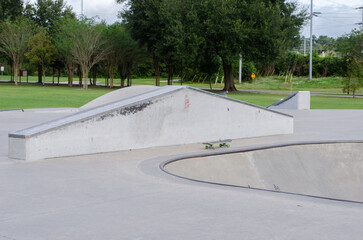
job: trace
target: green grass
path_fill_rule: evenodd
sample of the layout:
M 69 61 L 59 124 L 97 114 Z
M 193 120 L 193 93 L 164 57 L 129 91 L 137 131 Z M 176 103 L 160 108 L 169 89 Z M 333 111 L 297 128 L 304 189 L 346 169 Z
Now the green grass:
M 334 97 L 329 97 L 311 96 L 311 109 L 363 109 L 363 98 L 356 98 Z M 228 96 L 229 97 L 261 106 L 266 107 L 275 102 L 288 96 L 287 95 L 273 94 L 251 93 L 229 93 Z
M 342 93 L 343 83 L 344 79 L 340 77 L 315 78 L 310 80 L 306 77 L 294 77 L 292 80 L 293 87 L 293 91 L 303 91 L 305 90 L 315 92 L 323 92 L 338 93 Z M 291 87 L 290 81 L 284 77 L 280 76 L 273 76 L 271 77 L 264 77 L 256 78 L 253 83 L 248 83 L 242 84 L 242 88 L 247 89 L 270 90 L 280 90 L 289 91 Z
M 311 109 L 363 109 L 363 98 L 352 98 L 332 97 L 326 97 L 315 96 L 311 97 Z
M 261 106 L 266 107 L 275 102 L 288 96 L 289 95 L 273 94 L 251 93 L 230 93 L 229 92 L 228 97 L 243 101 L 257 105 Z
M 62 85 L 48 85 L 42 86 L 35 84 L 24 84 L 24 82 L 18 86 L 11 84 L 0 84 L 0 110 L 11 109 L 44 108 L 71 107 L 79 107 L 92 100 L 113 90 L 103 87 L 91 87 L 86 91 L 79 86 L 69 87 Z M 302 90 L 308 90 L 317 92 L 336 93 L 341 93 L 342 78 L 330 78 L 314 79 L 310 82 L 305 78 L 295 78 L 293 91 Z M 363 109 L 363 98 L 320 97 L 313 96 L 311 99 L 311 109 Z M 291 87 L 285 81 L 284 77 L 266 77 L 257 79 L 254 83 L 249 83 L 237 84 L 238 89 L 272 90 L 289 91 Z M 241 92 L 237 93 L 231 93 L 227 96 L 240 100 L 265 107 L 287 96 L 282 94 L 269 94 Z M 155 78 L 147 79 L 133 79 L 133 85 L 155 85 Z M 183 85 L 188 85 L 193 87 L 209 89 L 209 83 L 186 83 Z M 222 89 L 223 84 L 212 84 L 213 89 Z M 161 86 L 166 86 L 166 79 L 162 79 Z M 37 77 L 29 77 L 29 81 L 36 81 Z M 60 81 L 68 81 L 64 76 Z M 119 84 L 119 80 L 116 80 L 116 84 Z M 180 83 L 174 83 L 174 85 L 180 85 Z M 99 79 L 101 82 L 105 80 Z
M 342 89 L 344 84 L 344 78 L 340 77 L 336 77 L 316 78 L 310 80 L 306 77 L 292 77 L 293 91 L 299 91 L 305 90 L 314 92 L 335 93 L 342 93 Z M 273 76 L 269 77 L 258 77 L 251 83 L 236 84 L 237 89 L 256 90 L 271 90 L 290 91 L 290 80 L 285 78 L 284 76 Z M 133 85 L 155 85 L 155 78 L 136 78 L 132 80 Z M 209 89 L 210 87 L 208 81 L 202 82 L 193 82 L 187 82 L 183 84 L 199 88 L 204 88 Z M 213 80 L 212 87 L 214 89 L 222 89 L 224 85 L 219 82 L 215 85 Z M 37 82 L 37 76 L 29 76 L 29 82 Z M 98 84 L 105 84 L 105 78 L 98 78 L 97 80 Z M 161 86 L 166 86 L 166 78 L 161 78 Z M 46 76 L 46 82 L 50 83 L 53 81 L 51 76 Z M 67 77 L 60 77 L 60 82 L 67 83 Z M 114 84 L 120 85 L 120 79 L 116 78 L 114 80 Z M 8 76 L 3 76 L 3 80 L 8 80 L 11 78 Z M 26 82 L 26 78 L 22 76 L 22 83 Z M 357 93 L 359 94 L 363 94 L 363 88 Z M 180 85 L 180 82 L 175 82 L 174 85 Z M 57 77 L 54 78 L 55 83 L 57 83 Z M 76 81 L 79 79 L 75 76 L 74 79 Z M 174 77 L 178 79 L 178 76 Z
M 15 86 L 12 84 L 0 84 L 0 109 L 4 110 L 9 109 L 18 109 L 41 108 L 77 107 L 79 107 L 92 100 L 113 90 L 101 87 L 90 87 L 89 90 L 84 90 L 79 87 L 56 86 L 48 85 L 44 86 L 36 85 L 25 85 Z

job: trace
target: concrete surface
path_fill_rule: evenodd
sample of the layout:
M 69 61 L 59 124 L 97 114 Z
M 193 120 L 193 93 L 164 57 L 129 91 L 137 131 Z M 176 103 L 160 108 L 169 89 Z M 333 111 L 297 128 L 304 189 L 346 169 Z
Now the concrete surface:
M 261 189 L 283 192 L 354 201 L 363 202 L 363 192 L 361 191 L 363 184 L 363 142 L 359 143 L 339 143 L 319 144 L 297 145 L 220 155 L 185 159 L 171 162 L 165 165 L 164 169 L 173 174 L 187 178 L 206 182 Z
M 310 110 L 310 92 L 308 91 L 298 91 L 286 98 L 278 101 L 274 103 L 267 107 L 269 109 L 275 109 L 273 110 L 282 109 L 289 109 L 306 110 Z
M 148 85 L 138 85 L 140 86 L 135 86 L 127 87 L 117 90 L 111 92 L 99 97 L 88 103 L 80 107 L 80 110 L 83 110 L 92 108 L 96 107 L 116 101 L 118 101 L 121 99 L 137 95 L 159 88 L 160 87 Z
M 363 129 L 361 125 L 363 117 L 363 111 L 357 110 L 336 111 L 332 110 L 284 111 L 293 115 L 295 119 L 294 134 L 234 140 L 230 149 L 204 150 L 202 144 L 194 144 L 127 151 L 44 160 L 33 162 L 15 161 L 7 157 L 7 132 L 57 118 L 66 113 L 55 113 L 51 110 L 47 114 L 43 112 L 0 112 L 0 240 L 43 240 L 56 239 L 94 240 L 105 239 L 109 240 L 132 239 L 186 239 L 190 240 L 209 239 L 280 239 L 359 240 L 363 237 L 363 204 L 343 202 L 248 189 L 219 186 L 194 182 L 168 175 L 160 170 L 159 165 L 166 161 L 191 155 L 245 150 L 263 145 L 281 144 L 305 141 L 348 140 L 363 140 Z
M 167 86 L 138 95 L 126 98 L 79 112 L 59 119 L 25 129 L 9 133 L 9 156 L 16 159 L 29 160 L 34 160 L 57 157 L 97 153 L 171 145 L 186 144 L 230 138 L 234 139 L 281 134 L 289 134 L 293 132 L 293 118 L 289 115 L 272 111 L 267 109 L 204 91 L 188 87 L 179 87 Z

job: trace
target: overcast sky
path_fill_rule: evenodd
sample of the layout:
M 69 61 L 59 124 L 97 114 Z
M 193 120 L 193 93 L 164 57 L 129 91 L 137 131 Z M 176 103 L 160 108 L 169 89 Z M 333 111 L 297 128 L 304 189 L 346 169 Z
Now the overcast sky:
M 349 32 L 354 28 L 360 27 L 354 24 L 362 21 L 362 10 L 358 10 L 354 8 L 363 6 L 363 0 L 314 0 L 313 12 L 322 12 L 318 17 L 314 17 L 313 22 L 313 34 L 318 36 L 321 35 L 327 35 L 333 37 L 337 37 Z M 85 15 L 89 17 L 97 16 L 101 19 L 105 20 L 110 24 L 118 20 L 117 16 L 119 11 L 122 9 L 122 5 L 115 3 L 115 0 L 83 0 L 83 10 Z M 77 14 L 81 14 L 81 0 L 66 0 L 68 5 L 71 5 Z M 300 5 L 302 7 L 310 8 L 310 4 L 311 0 L 296 0 Z M 310 28 L 308 22 L 301 34 L 309 38 Z M 35 2 L 35 0 L 31 0 L 31 2 Z

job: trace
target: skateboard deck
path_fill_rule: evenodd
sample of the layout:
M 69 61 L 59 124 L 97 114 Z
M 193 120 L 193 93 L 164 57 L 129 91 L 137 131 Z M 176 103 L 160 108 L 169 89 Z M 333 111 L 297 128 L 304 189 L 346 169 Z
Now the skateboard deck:
M 226 139 L 224 140 L 209 142 L 202 143 L 205 145 L 205 149 L 216 149 L 216 146 L 213 145 L 219 145 L 220 148 L 225 147 L 229 148 L 230 146 L 229 142 L 233 142 L 232 141 L 231 139 Z

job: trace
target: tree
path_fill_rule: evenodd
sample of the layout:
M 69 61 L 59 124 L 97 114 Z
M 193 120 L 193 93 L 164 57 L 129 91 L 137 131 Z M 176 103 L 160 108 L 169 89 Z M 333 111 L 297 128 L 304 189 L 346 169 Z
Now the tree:
M 38 0 L 33 4 L 27 2 L 25 7 L 24 14 L 26 16 L 32 20 L 41 27 L 45 28 L 50 37 L 53 38 L 56 33 L 56 27 L 62 19 L 67 18 L 75 18 L 75 14 L 72 10 L 72 6 L 67 6 L 65 0 Z M 42 75 L 43 70 L 41 65 L 38 65 L 38 82 L 41 83 Z
M 363 59 L 363 30 L 352 30 L 352 32 L 341 37 L 340 37 L 336 40 L 336 44 L 337 50 L 338 51 L 344 56 L 350 56 L 358 60 L 358 61 L 362 63 Z
M 198 66 L 200 59 L 204 57 L 204 55 L 200 54 L 205 42 L 200 33 L 200 23 L 198 17 L 197 9 L 193 0 L 163 0 L 161 4 L 160 21 L 164 24 L 160 24 L 165 27 L 162 29 L 163 34 L 160 38 L 160 42 L 157 46 L 157 50 L 165 63 L 168 71 L 168 85 L 172 84 L 174 72 L 178 70 L 182 72 L 186 66 Z
M 75 65 L 73 56 L 71 52 L 73 46 L 73 42 L 72 39 L 68 38 L 69 37 L 68 33 L 72 31 L 73 27 L 73 22 L 77 20 L 70 18 L 65 18 L 60 21 L 56 26 L 57 31 L 54 37 L 54 43 L 58 51 L 61 60 L 64 64 L 68 75 L 68 86 L 73 86 L 73 75 L 75 67 L 73 66 Z
M 24 54 L 28 48 L 28 43 L 29 39 L 33 36 L 33 32 L 34 24 L 30 20 L 21 17 L 17 20 L 13 22 L 9 20 L 9 19 L 0 24 L 0 29 L 2 30 L 0 34 L 0 51 L 7 55 L 11 60 L 13 65 L 13 69 L 14 79 L 15 85 L 17 85 L 18 74 L 22 63 Z
M 247 7 L 242 9 L 242 20 L 249 23 L 248 29 L 245 29 L 246 35 L 242 48 L 243 57 L 250 61 L 253 61 L 262 74 L 272 74 L 277 61 L 284 54 L 298 44 L 300 40 L 299 33 L 307 17 L 305 9 L 298 11 L 298 7 L 296 3 L 292 1 L 278 0 L 280 1 L 267 0 L 259 1 L 247 0 Z
M 153 63 L 155 72 L 155 76 L 156 86 L 160 86 L 160 65 L 161 57 L 158 51 L 158 47 L 161 43 L 161 38 L 163 35 L 163 30 L 164 26 L 160 20 L 161 6 L 161 0 L 132 0 L 128 1 L 129 9 L 122 14 L 124 20 L 131 32 L 132 37 L 140 42 L 141 45 L 146 45 L 149 51 L 153 58 Z M 117 0 L 118 3 L 122 3 L 126 0 Z
M 0 23 L 8 18 L 13 21 L 17 19 L 18 17 L 22 15 L 23 9 L 23 1 L 21 0 L 1 0 L 0 5 Z
M 348 94 L 352 91 L 354 96 L 356 91 L 362 86 L 363 68 L 363 30 L 354 30 L 348 34 L 337 39 L 336 43 L 337 49 L 343 56 L 346 63 L 346 67 L 345 74 L 347 78 L 346 83 L 342 91 Z
M 67 5 L 64 0 L 38 0 L 33 4 L 27 2 L 25 9 L 25 15 L 31 19 L 40 26 L 46 29 L 48 33 L 52 36 L 55 32 L 55 28 L 57 24 L 61 19 L 66 18 L 75 18 L 75 14 L 72 10 L 72 7 Z
M 245 7 L 246 4 L 237 0 L 208 0 L 202 2 L 199 6 L 199 20 L 202 24 L 200 33 L 204 36 L 205 42 L 209 49 L 214 52 L 221 58 L 224 71 L 224 78 L 225 82 L 224 91 L 236 91 L 232 69 L 232 63 L 238 58 L 245 35 L 245 24 L 241 19 L 240 12 L 241 14 L 241 8 Z
M 45 65 L 48 65 L 52 63 L 55 59 L 57 52 L 56 48 L 55 47 L 50 40 L 49 33 L 48 35 L 44 28 L 40 27 L 39 27 L 36 34 L 31 38 L 30 39 L 28 44 L 29 50 L 25 55 L 32 63 L 40 65 L 43 71 L 43 80 L 42 82 L 44 86 L 45 76 Z
M 58 43 L 57 44 L 62 50 L 68 51 L 67 56 L 72 56 L 74 63 L 79 64 L 81 68 L 83 79 L 83 88 L 86 89 L 88 88 L 88 74 L 90 70 L 94 65 L 103 60 L 110 50 L 110 46 L 107 46 L 107 41 L 103 38 L 103 34 L 105 27 L 106 27 L 104 23 L 96 23 L 93 19 L 83 18 L 79 19 L 81 20 L 71 19 L 65 19 L 61 25 L 60 23 L 59 30 L 62 33 L 57 38 Z
M 124 19 L 131 31 L 133 37 L 142 43 L 147 44 L 149 52 L 153 55 L 156 77 L 156 82 L 158 86 L 159 62 L 163 59 L 169 69 L 169 80 L 171 79 L 174 66 L 182 65 L 187 58 L 188 63 L 199 62 L 195 59 L 202 57 L 196 54 L 201 52 L 198 48 L 210 51 L 202 56 L 210 56 L 218 55 L 222 61 L 224 71 L 225 85 L 224 90 L 235 91 L 232 68 L 232 64 L 238 59 L 239 54 L 243 52 L 244 58 L 255 61 L 260 68 L 266 68 L 265 73 L 276 63 L 278 57 L 288 49 L 294 46 L 299 39 L 299 32 L 304 22 L 306 16 L 304 11 L 297 12 L 297 4 L 281 0 L 264 0 L 260 1 L 250 0 L 205 0 L 201 1 L 181 0 L 130 0 L 128 10 L 122 14 Z M 118 0 L 119 3 L 125 0 Z

